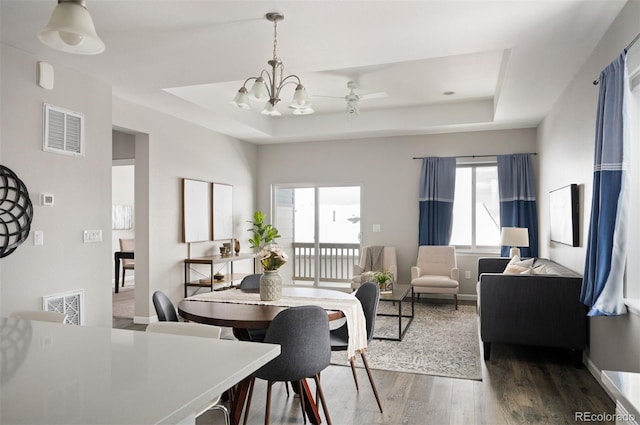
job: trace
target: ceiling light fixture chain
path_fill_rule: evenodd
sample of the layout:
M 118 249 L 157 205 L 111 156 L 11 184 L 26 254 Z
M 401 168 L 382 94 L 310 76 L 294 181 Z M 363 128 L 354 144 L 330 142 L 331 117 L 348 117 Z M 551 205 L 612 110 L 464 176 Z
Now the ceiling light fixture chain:
M 244 109 L 250 109 L 249 99 L 266 101 L 262 114 L 270 116 L 278 116 L 282 114 L 274 108 L 280 101 L 280 94 L 284 86 L 291 84 L 296 84 L 294 96 L 289 108 L 294 109 L 294 115 L 304 115 L 314 113 L 308 95 L 298 76 L 294 74 L 284 76 L 284 65 L 277 54 L 277 23 L 284 19 L 284 15 L 277 12 L 271 12 L 264 17 L 274 24 L 274 29 L 273 54 L 272 59 L 267 62 L 270 67 L 270 71 L 263 69 L 257 77 L 250 77 L 245 80 L 232 102 L 234 106 Z M 249 81 L 255 81 L 251 89 L 247 91 L 246 86 Z

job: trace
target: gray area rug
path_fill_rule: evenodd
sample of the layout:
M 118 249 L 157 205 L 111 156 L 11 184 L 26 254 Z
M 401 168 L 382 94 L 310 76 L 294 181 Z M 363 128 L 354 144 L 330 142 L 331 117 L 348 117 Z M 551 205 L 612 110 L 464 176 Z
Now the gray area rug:
M 416 304 L 415 316 L 402 341 L 373 340 L 369 346 L 366 354 L 369 368 L 475 380 L 482 380 L 481 364 L 477 317 L 475 305 L 459 305 L 457 312 L 451 304 L 441 304 L 421 302 Z M 397 318 L 377 316 L 374 336 L 384 336 L 397 337 Z M 349 365 L 345 352 L 333 352 L 331 364 L 342 365 Z M 380 302 L 378 312 L 396 312 L 397 307 L 388 302 Z M 404 301 L 403 314 L 410 313 L 410 302 Z M 364 367 L 359 355 L 356 366 Z

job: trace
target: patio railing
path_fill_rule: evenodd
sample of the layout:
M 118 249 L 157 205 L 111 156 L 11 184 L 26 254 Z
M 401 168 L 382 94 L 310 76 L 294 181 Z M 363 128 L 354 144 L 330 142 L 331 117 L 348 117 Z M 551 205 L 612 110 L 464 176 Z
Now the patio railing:
M 359 263 L 360 249 L 360 244 L 355 243 L 351 244 L 339 243 L 319 243 L 319 280 L 327 282 L 350 282 L 353 274 L 353 265 Z M 294 253 L 294 280 L 303 280 L 314 281 L 316 274 L 316 255 L 314 243 L 304 243 L 294 242 L 292 245 Z

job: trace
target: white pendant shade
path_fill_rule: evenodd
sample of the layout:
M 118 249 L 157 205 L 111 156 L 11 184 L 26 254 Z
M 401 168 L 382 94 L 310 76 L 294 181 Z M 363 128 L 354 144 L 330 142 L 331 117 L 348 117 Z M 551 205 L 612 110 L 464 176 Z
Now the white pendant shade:
M 262 77 L 259 77 L 254 83 L 249 93 L 250 97 L 253 99 L 263 101 L 269 99 L 269 93 Z
M 97 54 L 102 53 L 105 49 L 105 45 L 102 40 L 98 37 L 91 17 L 87 9 L 79 2 L 64 2 L 58 4 L 54 10 L 47 26 L 39 32 L 38 37 L 42 43 L 57 50 L 69 53 L 80 54 Z
M 260 112 L 264 115 L 271 116 L 280 116 L 281 114 L 275 107 L 272 103 L 268 102 L 267 102 L 262 112 Z
M 244 109 L 250 109 L 249 101 L 249 97 L 246 88 L 242 87 L 238 92 L 232 102 L 233 105 L 239 108 Z
M 310 105 L 310 101 L 305 89 L 302 84 L 298 84 L 295 90 L 293 99 L 291 103 L 291 107 L 296 108 L 305 108 Z

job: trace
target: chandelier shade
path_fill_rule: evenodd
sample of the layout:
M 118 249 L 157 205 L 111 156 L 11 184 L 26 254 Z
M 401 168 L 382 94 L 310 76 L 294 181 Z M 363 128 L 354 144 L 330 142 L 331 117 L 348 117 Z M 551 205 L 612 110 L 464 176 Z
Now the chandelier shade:
M 314 113 L 308 94 L 299 77 L 293 74 L 284 76 L 284 66 L 281 60 L 277 55 L 277 23 L 284 19 L 284 15 L 273 11 L 265 16 L 268 21 L 273 22 L 274 28 L 273 57 L 267 62 L 270 68 L 262 70 L 258 76 L 250 77 L 246 79 L 243 85 L 238 91 L 231 103 L 235 106 L 242 109 L 250 109 L 249 100 L 261 101 L 266 102 L 262 114 L 268 116 L 279 116 L 282 114 L 276 109 L 276 105 L 280 102 L 280 94 L 283 87 L 292 84 L 296 84 L 294 95 L 289 107 L 294 109 L 294 115 L 306 115 Z M 251 88 L 247 91 L 247 84 L 253 80 Z
M 84 54 L 89 55 L 102 53 L 105 49 L 105 44 L 97 34 L 91 17 L 84 0 L 58 0 L 58 4 L 54 10 L 48 23 L 38 34 L 38 38 L 43 44 L 60 51 L 75 54 Z

